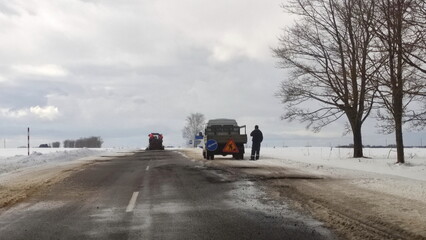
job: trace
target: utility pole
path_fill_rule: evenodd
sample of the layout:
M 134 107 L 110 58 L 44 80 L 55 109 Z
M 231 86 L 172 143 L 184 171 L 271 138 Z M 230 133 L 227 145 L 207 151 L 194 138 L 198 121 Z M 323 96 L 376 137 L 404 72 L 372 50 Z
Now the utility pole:
M 30 154 L 30 129 L 28 126 L 27 130 L 28 136 L 28 157 Z

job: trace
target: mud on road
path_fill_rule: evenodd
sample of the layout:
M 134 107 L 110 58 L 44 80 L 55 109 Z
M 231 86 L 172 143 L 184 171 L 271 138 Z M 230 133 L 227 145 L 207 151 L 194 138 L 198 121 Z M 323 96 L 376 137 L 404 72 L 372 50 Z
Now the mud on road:
M 426 202 L 414 199 L 388 194 L 370 189 L 362 188 L 355 184 L 353 179 L 346 178 L 333 178 L 323 175 L 317 175 L 292 168 L 263 165 L 261 161 L 257 162 L 233 160 L 229 158 L 218 158 L 212 161 L 204 160 L 199 152 L 188 150 L 183 150 L 184 155 L 197 161 L 201 161 L 207 166 L 221 169 L 228 172 L 235 179 L 239 178 L 256 182 L 269 197 L 277 201 L 289 203 L 294 207 L 304 213 L 308 213 L 318 220 L 324 223 L 342 239 L 426 239 Z

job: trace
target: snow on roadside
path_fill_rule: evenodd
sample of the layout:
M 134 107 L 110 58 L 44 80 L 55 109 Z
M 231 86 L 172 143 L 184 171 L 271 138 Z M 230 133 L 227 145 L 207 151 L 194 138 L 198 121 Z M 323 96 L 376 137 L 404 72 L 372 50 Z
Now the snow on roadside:
M 353 150 L 344 148 L 316 147 L 296 147 L 274 148 L 262 147 L 260 153 L 260 160 L 256 161 L 247 161 L 251 152 L 250 148 L 245 149 L 245 158 L 247 163 L 257 165 L 260 167 L 278 167 L 291 168 L 328 178 L 340 179 L 357 187 L 378 192 L 415 200 L 426 203 L 426 148 L 405 148 L 406 163 L 401 165 L 395 164 L 396 160 L 396 153 L 395 149 L 383 148 L 364 148 L 364 152 L 365 158 L 352 158 Z M 201 158 L 201 149 L 187 149 Z M 224 158 L 234 161 L 230 156 Z M 218 159 L 222 159 L 218 155 Z
M 85 148 L 79 149 L 54 149 L 50 148 L 46 149 L 40 149 L 32 149 L 33 151 L 28 157 L 26 149 L 0 149 L 0 175 L 6 174 L 19 169 L 47 164 L 66 162 L 72 161 L 86 157 L 97 156 L 113 151 L 112 149 L 107 149 L 103 148 L 97 149 L 89 149 Z
M 420 201 L 421 202 L 426 202 L 426 148 L 409 148 L 405 149 L 406 163 L 401 165 L 395 164 L 396 160 L 396 152 L 392 149 L 364 149 L 364 154 L 367 158 L 352 158 L 352 149 L 327 148 L 313 147 L 291 147 L 287 148 L 261 148 L 261 160 L 254 163 L 259 164 L 263 164 L 275 166 L 282 166 L 291 167 L 313 173 L 337 178 L 350 179 L 350 182 L 358 187 L 375 191 Z M 248 148 L 246 152 L 251 151 Z
M 426 181 L 426 148 L 409 148 L 405 149 L 406 163 L 402 165 L 395 164 L 396 160 L 396 153 L 395 149 L 384 148 L 382 149 L 365 148 L 364 151 L 365 158 L 352 158 L 353 149 L 337 148 L 305 147 L 290 147 L 286 148 L 261 148 L 261 158 L 266 162 L 273 164 L 279 164 L 294 165 L 294 167 L 301 167 L 309 169 L 326 171 L 330 174 L 333 174 L 333 169 L 337 168 L 344 169 L 353 170 L 390 175 L 412 179 Z M 245 151 L 250 153 L 250 148 Z

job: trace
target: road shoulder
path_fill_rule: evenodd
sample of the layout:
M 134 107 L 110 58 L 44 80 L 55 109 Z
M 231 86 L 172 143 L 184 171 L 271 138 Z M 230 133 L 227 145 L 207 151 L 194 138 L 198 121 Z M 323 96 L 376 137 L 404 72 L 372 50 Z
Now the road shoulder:
M 320 221 L 325 223 L 340 236 L 347 239 L 426 239 L 426 200 L 415 196 L 423 196 L 412 192 L 422 190 L 421 186 L 417 187 L 424 182 L 396 177 L 364 172 L 352 174 L 346 174 L 351 170 L 343 169 L 333 169 L 334 173 L 340 170 L 340 174 L 327 174 L 327 171 L 314 171 L 306 169 L 295 168 L 294 165 L 286 165 L 284 161 L 277 165 L 271 165 L 266 161 L 240 161 L 227 158 L 219 158 L 213 161 L 203 160 L 200 151 L 190 149 L 181 151 L 187 156 L 197 161 L 201 161 L 205 164 L 226 169 L 253 181 L 257 181 L 264 188 L 266 193 L 277 201 L 289 202 L 301 211 L 308 213 Z M 393 188 L 403 188 L 408 186 L 412 194 L 399 191 L 388 191 Z
M 4 174 L 0 174 L 0 209 L 3 208 L 9 207 L 31 196 L 37 192 L 45 189 L 64 180 L 73 174 L 99 162 L 105 161 L 106 159 L 133 153 L 108 153 L 108 156 L 99 156 L 85 157 L 77 160 L 66 162 L 52 163 L 35 166 L 24 168 Z

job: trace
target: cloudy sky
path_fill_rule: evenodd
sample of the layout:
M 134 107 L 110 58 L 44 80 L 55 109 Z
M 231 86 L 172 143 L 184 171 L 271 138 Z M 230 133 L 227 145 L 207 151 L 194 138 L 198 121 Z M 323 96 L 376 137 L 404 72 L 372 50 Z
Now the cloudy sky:
M 280 7 L 282 0 L 221 0 L 211 1 L 189 0 L 54 0 L 10 0 L 0 2 L 0 132 L 1 148 L 6 141 L 7 148 L 26 145 L 26 128 L 31 127 L 33 145 L 90 136 L 102 136 L 106 147 L 142 147 L 147 145 L 147 133 L 160 132 L 165 135 L 165 144 L 178 146 L 183 144 L 181 131 L 189 114 L 197 112 L 203 113 L 207 119 L 218 118 L 234 118 L 242 125 L 247 125 L 249 132 L 258 123 L 265 136 L 265 144 L 271 146 L 296 146 L 315 145 L 326 146 L 351 143 L 351 136 L 341 136 L 344 130 L 343 121 L 327 128 L 317 134 L 311 132 L 299 123 L 290 123 L 279 120 L 283 110 L 279 100 L 274 95 L 281 81 L 287 77 L 285 71 L 277 68 L 277 59 L 273 59 L 271 48 L 276 46 L 283 27 L 292 23 L 291 17 L 285 14 Z M 382 144 L 394 142 L 392 135 L 376 135 L 372 129 L 364 131 L 364 144 Z M 412 144 L 419 144 L 424 133 L 417 133 L 409 138 Z

